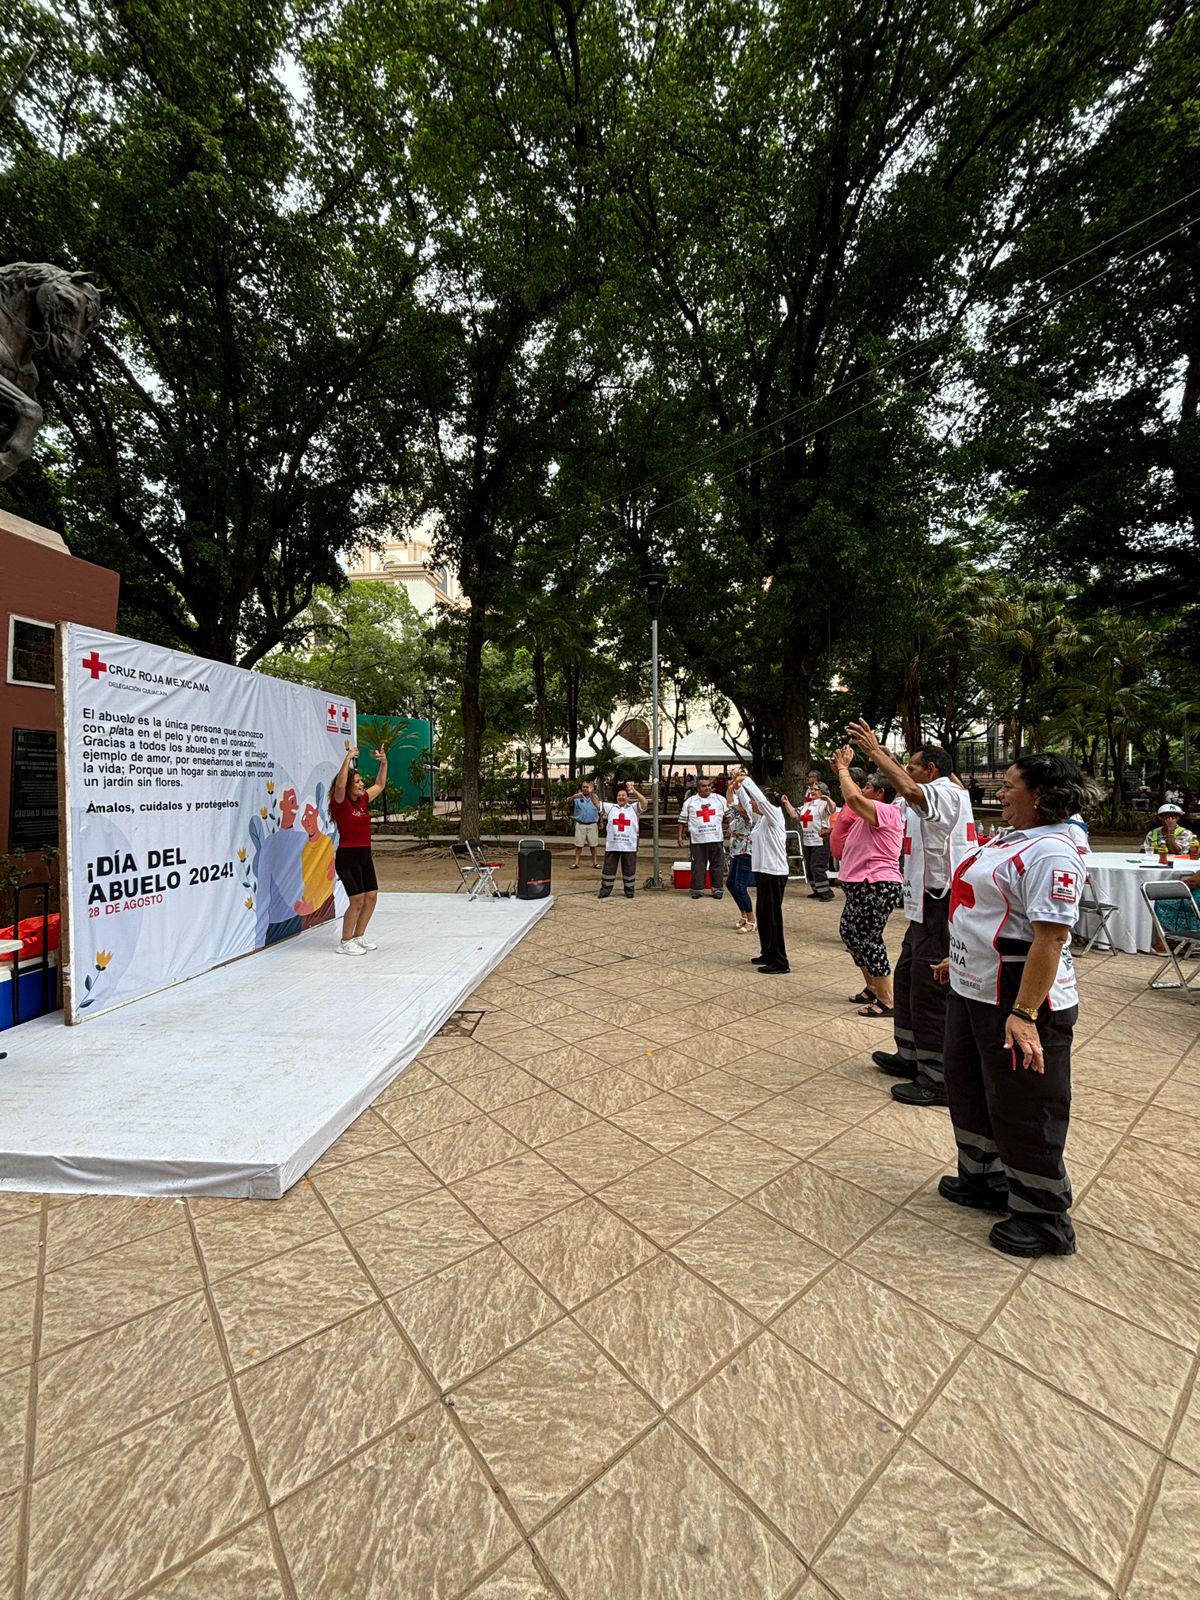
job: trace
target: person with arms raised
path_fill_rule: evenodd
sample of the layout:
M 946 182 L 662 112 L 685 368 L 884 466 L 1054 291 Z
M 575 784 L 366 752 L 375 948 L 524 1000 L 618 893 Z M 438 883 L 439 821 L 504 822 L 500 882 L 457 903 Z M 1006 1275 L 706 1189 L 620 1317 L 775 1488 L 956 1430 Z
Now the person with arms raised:
M 751 820 L 751 866 L 756 886 L 756 920 L 760 943 L 760 955 L 751 959 L 765 975 L 787 974 L 790 970 L 784 936 L 782 902 L 788 879 L 786 848 L 786 824 L 782 808 L 743 771 L 730 782 L 730 804 L 736 802 Z
M 597 898 L 603 900 L 610 898 L 619 865 L 622 875 L 624 896 L 634 898 L 641 811 L 649 803 L 631 782 L 618 785 L 615 804 L 600 806 L 606 827 L 606 838 L 600 889 Z
M 865 1003 L 858 1015 L 873 1018 L 890 1018 L 893 1014 L 893 988 L 884 932 L 890 914 L 902 904 L 903 894 L 899 863 L 904 824 L 890 782 L 879 773 L 866 774 L 861 787 L 851 773 L 852 750 L 848 746 L 838 750 L 830 760 L 844 800 L 831 829 L 831 849 L 840 862 L 839 882 L 845 896 L 839 931 L 843 943 L 865 980 L 865 988 L 850 999 L 852 1003 Z
M 379 947 L 364 936 L 378 899 L 378 886 L 371 846 L 370 804 L 386 787 L 388 762 L 386 751 L 380 749 L 374 753 L 379 764 L 375 783 L 368 787 L 352 764 L 358 754 L 357 746 L 349 749 L 333 782 L 330 799 L 330 815 L 338 830 L 339 841 L 334 860 L 335 870 L 349 898 L 349 904 L 343 918 L 341 939 L 336 951 L 348 955 L 363 955 Z
M 894 1054 L 880 1050 L 872 1057 L 881 1071 L 906 1080 L 891 1087 L 894 1100 L 916 1106 L 945 1106 L 946 1096 L 942 1055 L 946 1005 L 945 990 L 932 975 L 949 950 L 948 916 L 949 888 L 953 870 L 978 840 L 969 793 L 951 776 L 951 755 L 940 745 L 926 744 L 913 751 L 904 767 L 890 755 L 864 720 L 849 725 L 847 734 L 897 792 L 904 821 L 902 867 L 907 928 L 894 975 Z

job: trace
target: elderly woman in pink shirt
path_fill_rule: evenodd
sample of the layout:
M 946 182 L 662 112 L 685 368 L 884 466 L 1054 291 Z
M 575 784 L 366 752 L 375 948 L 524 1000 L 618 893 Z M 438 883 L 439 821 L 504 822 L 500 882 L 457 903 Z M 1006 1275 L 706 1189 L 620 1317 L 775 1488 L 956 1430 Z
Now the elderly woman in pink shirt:
M 904 903 L 900 861 L 904 832 L 903 812 L 894 804 L 895 790 L 879 772 L 870 774 L 861 789 L 849 772 L 854 752 L 847 746 L 836 752 L 831 761 L 845 802 L 836 819 L 830 837 L 830 852 L 839 862 L 839 883 L 846 897 L 839 928 L 841 939 L 865 979 L 865 989 L 851 998 L 853 1003 L 866 1002 L 859 1016 L 888 1019 L 894 1015 L 891 970 L 883 934 L 888 917 Z

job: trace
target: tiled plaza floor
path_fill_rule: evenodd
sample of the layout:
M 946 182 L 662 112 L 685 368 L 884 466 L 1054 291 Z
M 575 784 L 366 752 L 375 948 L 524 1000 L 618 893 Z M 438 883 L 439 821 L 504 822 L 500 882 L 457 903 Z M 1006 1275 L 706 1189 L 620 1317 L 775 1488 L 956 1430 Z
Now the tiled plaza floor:
M 0 1197 L 0 1596 L 27 1600 L 330 1600 L 549 1600 L 974 1600 L 978 1595 L 1039 1600 L 1193 1600 L 1200 1591 L 1200 1006 L 1145 990 L 1147 958 L 1087 958 L 1075 1061 L 1076 1101 L 1068 1159 L 1078 1194 L 1079 1256 L 1027 1267 L 985 1247 L 988 1219 L 947 1206 L 932 1193 L 953 1152 L 946 1113 L 899 1108 L 867 1058 L 888 1036 L 846 1005 L 856 978 L 836 941 L 837 908 L 788 900 L 792 976 L 760 979 L 728 904 L 671 895 L 594 901 L 595 877 L 559 872 L 569 892 L 469 1004 L 482 1013 L 474 1032 L 440 1036 L 281 1203 Z

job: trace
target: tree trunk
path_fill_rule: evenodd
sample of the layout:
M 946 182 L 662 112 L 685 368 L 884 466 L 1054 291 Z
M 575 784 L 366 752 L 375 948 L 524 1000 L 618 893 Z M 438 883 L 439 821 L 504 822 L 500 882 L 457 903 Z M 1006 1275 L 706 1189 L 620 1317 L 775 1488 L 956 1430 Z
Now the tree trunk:
M 920 654 L 915 648 L 906 662 L 904 680 L 899 707 L 902 733 L 909 755 L 923 744 L 922 721 Z
M 810 763 L 811 732 L 810 727 L 811 698 L 809 674 L 805 666 L 800 666 L 793 672 L 785 675 L 785 707 L 779 730 L 782 761 L 781 789 L 790 795 L 803 796 Z
M 480 611 L 473 603 L 468 615 L 460 704 L 463 727 L 461 838 L 480 836 L 482 775 L 481 768 L 482 741 L 484 724 L 481 696 L 482 654 L 485 641 L 485 632 Z
M 568 778 L 572 793 L 577 786 L 578 710 L 582 669 L 580 665 L 568 663 L 564 668 L 564 676 L 567 700 Z
M 544 819 L 548 828 L 552 819 L 552 812 L 548 766 L 546 730 L 547 726 L 547 689 L 546 666 L 544 651 L 539 643 L 533 654 L 533 668 L 539 739 L 540 769 L 543 786 Z M 532 799 L 530 809 L 530 822 L 532 827 Z
M 1165 803 L 1165 799 L 1170 759 L 1170 739 L 1166 730 L 1162 730 L 1160 734 L 1157 755 L 1158 777 L 1156 806 Z

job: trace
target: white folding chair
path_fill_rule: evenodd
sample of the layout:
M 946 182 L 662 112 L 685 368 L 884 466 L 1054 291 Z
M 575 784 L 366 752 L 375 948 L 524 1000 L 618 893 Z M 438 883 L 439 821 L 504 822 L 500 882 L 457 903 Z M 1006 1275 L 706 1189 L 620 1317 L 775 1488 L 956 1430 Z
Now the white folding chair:
M 1099 900 L 1090 874 L 1085 873 L 1084 885 L 1078 908 L 1080 921 L 1086 916 L 1096 918 L 1096 927 L 1079 949 L 1078 954 L 1089 954 L 1103 937 L 1105 942 L 1102 948 L 1111 954 L 1117 954 L 1117 947 L 1108 928 L 1109 920 L 1119 908 L 1114 904 L 1103 902 Z M 1085 938 L 1084 930 L 1077 924 L 1075 932 L 1076 941 Z
M 503 897 L 495 879 L 495 873 L 503 864 L 499 862 L 491 862 L 484 859 L 482 848 L 479 839 L 469 838 L 452 844 L 452 854 L 459 872 L 460 880 L 455 892 L 466 886 L 469 900 L 473 900 L 481 895 L 490 898 Z
M 1154 928 L 1168 953 L 1148 982 L 1151 989 L 1182 989 L 1191 1003 L 1195 1004 L 1200 988 L 1200 918 L 1190 889 L 1180 879 L 1143 882 L 1139 887 L 1150 912 Z M 1164 901 L 1186 902 L 1193 928 L 1186 931 L 1177 931 L 1164 926 L 1158 915 L 1157 904 Z M 1173 967 L 1178 981 L 1160 983 L 1158 979 L 1168 966 Z M 1185 972 L 1184 963 L 1193 963 L 1191 973 Z
M 802 833 L 796 829 L 788 829 L 785 833 L 785 851 L 789 868 L 787 881 L 792 882 L 798 881 L 808 882 L 807 873 L 802 846 Z

